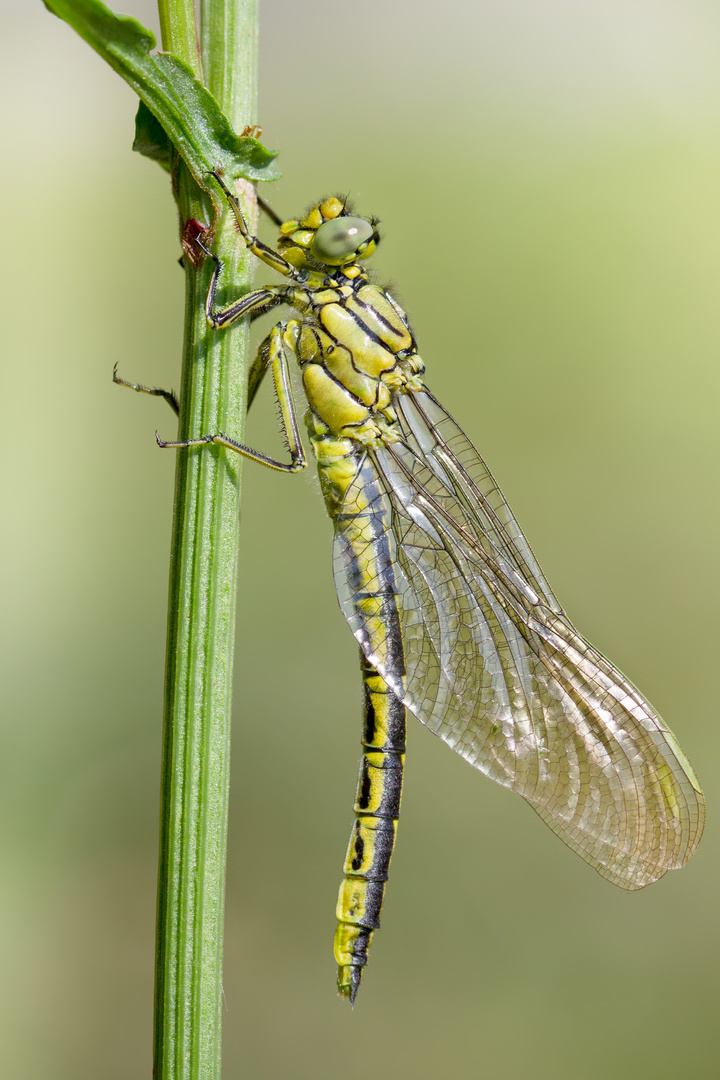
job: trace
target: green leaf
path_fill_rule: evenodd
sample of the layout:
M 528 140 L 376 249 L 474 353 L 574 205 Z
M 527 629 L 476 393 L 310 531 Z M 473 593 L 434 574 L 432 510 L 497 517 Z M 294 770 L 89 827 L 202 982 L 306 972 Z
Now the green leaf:
M 156 46 L 154 35 L 131 17 L 116 15 L 98 0 L 43 0 L 49 10 L 69 23 L 133 88 L 185 162 L 197 183 L 212 194 L 214 202 L 220 203 L 215 185 L 208 184 L 208 174 L 215 169 L 229 180 L 241 177 L 253 181 L 277 179 L 280 174 L 274 161 L 276 154 L 267 150 L 257 139 L 236 134 L 212 94 L 196 79 L 188 66 L 172 53 L 149 53 Z M 139 113 L 135 147 L 166 167 L 167 150 L 155 127 L 148 123 L 144 114 Z
M 162 125 L 148 108 L 141 99 L 135 119 L 135 136 L 132 149 L 137 152 L 157 162 L 161 167 L 170 172 L 172 168 L 172 144 Z

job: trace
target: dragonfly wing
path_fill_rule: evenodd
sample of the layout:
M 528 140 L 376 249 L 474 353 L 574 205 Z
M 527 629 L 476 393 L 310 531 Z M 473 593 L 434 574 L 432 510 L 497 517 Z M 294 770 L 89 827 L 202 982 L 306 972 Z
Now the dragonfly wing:
M 407 440 L 371 451 L 362 462 L 336 519 L 335 576 L 341 607 L 367 656 L 400 699 L 431 730 L 480 771 L 523 796 L 555 832 L 603 876 L 626 889 L 639 889 L 686 862 L 700 840 L 705 808 L 697 779 L 674 737 L 633 685 L 573 629 L 550 589 L 522 533 L 486 466 L 461 430 L 429 393 L 399 395 L 395 403 Z M 367 576 L 374 573 L 398 609 L 389 623 L 367 607 Z M 367 537 L 365 588 L 358 588 L 358 532 Z M 402 665 L 386 637 L 398 628 L 402 639 Z

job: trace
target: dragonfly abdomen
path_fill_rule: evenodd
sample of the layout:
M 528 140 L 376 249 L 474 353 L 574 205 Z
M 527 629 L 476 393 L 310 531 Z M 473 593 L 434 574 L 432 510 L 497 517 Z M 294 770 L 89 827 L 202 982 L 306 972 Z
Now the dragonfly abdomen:
M 373 498 L 373 493 L 379 494 L 375 469 L 371 459 L 361 452 L 342 453 L 350 441 L 319 438 L 313 441 L 328 511 L 344 538 L 343 557 L 366 617 L 361 652 L 364 703 L 363 750 L 354 809 L 356 817 L 351 834 L 338 901 L 334 951 L 338 966 L 338 986 L 342 994 L 354 1002 L 374 930 L 378 928 L 400 808 L 406 733 L 406 708 L 366 657 L 367 653 L 392 673 L 394 686 L 404 688 L 405 664 L 393 566 L 385 537 L 388 525 L 382 500 Z M 358 474 L 364 476 L 360 506 L 348 494 Z M 348 529 L 345 514 L 353 516 L 353 526 Z
M 334 953 L 338 966 L 338 988 L 351 1002 L 355 1000 L 373 933 L 380 925 L 380 916 L 395 838 L 400 806 L 403 775 L 406 726 L 406 709 L 361 652 L 364 699 L 363 753 L 354 808 L 356 814 L 343 870 L 345 876 L 340 888 L 337 907 L 338 924 L 335 935 Z

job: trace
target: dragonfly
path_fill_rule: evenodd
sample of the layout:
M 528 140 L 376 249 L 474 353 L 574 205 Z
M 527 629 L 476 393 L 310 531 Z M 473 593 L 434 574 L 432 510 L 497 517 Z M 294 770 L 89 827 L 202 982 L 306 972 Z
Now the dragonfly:
M 238 320 L 286 306 L 298 316 L 274 325 L 260 347 L 249 377 L 251 402 L 267 369 L 271 371 L 290 460 L 281 462 L 220 432 L 180 441 L 157 440 L 161 447 L 182 449 L 217 444 L 279 472 L 293 473 L 307 467 L 288 370 L 291 362 L 298 364 L 307 406 L 306 425 L 334 535 L 333 568 L 340 607 L 360 647 L 364 702 L 362 750 L 352 829 L 338 900 L 334 947 L 340 993 L 354 1004 L 382 908 L 400 809 L 408 711 L 481 773 L 523 797 L 556 835 L 606 879 L 625 890 L 638 890 L 687 863 L 701 838 L 705 803 L 696 775 L 672 732 L 628 679 L 578 633 L 557 601 L 495 479 L 466 434 L 427 388 L 422 361 L 406 314 L 387 290 L 372 282 L 364 265 L 380 241 L 376 219 L 356 216 L 343 198 L 326 197 L 301 218 L 282 222 L 276 250 L 252 235 L 238 200 L 219 173 L 213 173 L 234 215 L 242 239 L 254 256 L 286 278 L 217 307 L 216 294 L 224 265 L 197 237 L 197 245 L 215 263 L 205 305 L 208 323 L 218 332 Z

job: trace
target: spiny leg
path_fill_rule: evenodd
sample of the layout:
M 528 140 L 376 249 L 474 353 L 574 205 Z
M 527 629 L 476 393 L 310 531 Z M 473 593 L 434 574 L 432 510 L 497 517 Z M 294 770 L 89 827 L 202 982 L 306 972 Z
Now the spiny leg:
M 300 278 L 300 272 L 281 255 L 273 249 L 259 240 L 257 236 L 251 234 L 237 197 L 228 187 L 218 172 L 214 171 L 210 173 L 221 187 L 235 218 L 240 232 L 249 250 L 265 263 L 285 276 L 295 279 Z
M 269 338 L 265 338 L 261 345 L 248 377 L 248 393 L 247 408 L 250 409 L 264 377 L 269 363 Z M 132 383 L 117 376 L 117 363 L 113 370 L 113 382 L 119 386 L 150 395 L 164 398 L 173 410 L 175 414 L 179 416 L 179 402 L 174 392 L 157 387 L 148 387 L 141 384 Z
M 273 286 L 247 294 L 226 308 L 213 312 L 213 306 L 218 278 L 222 270 L 222 262 L 197 239 L 196 242 L 215 264 L 206 300 L 206 315 L 209 323 L 215 330 L 228 325 L 248 314 L 252 320 L 267 313 L 275 307 L 288 301 L 285 286 Z M 116 384 L 135 391 L 164 398 L 178 416 L 179 414 L 179 402 L 174 392 L 157 387 L 149 387 L 127 381 L 117 376 L 117 363 L 113 370 L 113 380 Z M 249 407 L 262 380 L 267 362 L 260 367 L 260 352 L 251 369 L 249 377 Z M 260 350 L 267 347 L 268 339 L 260 346 Z
M 265 199 L 258 194 L 257 197 L 258 204 L 260 208 L 266 215 L 278 228 L 283 225 L 285 219 L 283 219 Z
M 191 448 L 209 444 L 221 445 L 265 466 L 283 472 L 295 472 L 305 468 L 307 463 L 300 438 L 288 371 L 287 352 L 295 354 L 299 324 L 294 320 L 287 324 L 278 323 L 260 346 L 258 357 L 261 362 L 264 355 L 272 368 L 275 392 L 279 407 L 282 426 L 282 433 L 291 459 L 289 463 L 278 461 L 239 442 L 222 433 L 209 434 L 193 439 L 174 441 L 164 441 L 156 434 L 158 445 L 162 448 Z M 254 371 L 258 361 L 253 366 Z
M 206 318 L 215 330 L 229 325 L 245 315 L 250 315 L 251 319 L 267 312 L 279 304 L 287 303 L 292 307 L 293 291 L 291 286 L 269 286 L 248 294 L 224 307 L 214 308 L 218 283 L 223 267 L 222 260 L 205 246 L 197 236 L 194 243 L 215 263 L 206 299 Z M 281 255 L 251 234 L 237 197 L 227 186 L 218 172 L 212 172 L 213 176 L 221 187 L 236 220 L 241 235 L 248 249 L 260 259 L 275 270 L 295 281 L 302 280 L 302 274 Z
M 256 396 L 264 379 L 268 369 L 271 365 L 270 354 L 270 341 L 272 335 L 268 335 L 263 341 L 259 347 L 255 359 L 252 364 L 248 375 L 247 390 L 247 407 L 248 413 L 252 406 Z
M 223 270 L 223 261 L 196 238 L 195 242 L 213 262 L 214 266 L 205 304 L 206 316 L 208 322 L 215 330 L 227 326 L 244 316 L 250 315 L 251 319 L 265 314 L 277 306 L 291 301 L 287 286 L 269 286 L 247 294 L 223 308 L 214 309 L 218 282 Z
M 113 370 L 113 382 L 118 385 L 135 391 L 153 396 L 158 396 L 164 398 L 176 414 L 179 415 L 179 402 L 174 392 L 157 387 L 148 387 L 141 384 L 132 383 L 123 379 L 117 375 L 117 370 L 118 364 L 116 363 Z
M 218 282 L 224 266 L 220 258 L 204 248 L 215 264 L 206 298 L 206 317 L 209 324 L 215 329 L 220 329 L 233 323 L 242 317 L 248 315 L 252 318 L 265 314 L 281 304 L 291 303 L 292 297 L 287 286 L 269 286 L 244 295 L 225 307 L 214 308 Z
M 226 326 L 247 315 L 253 321 L 289 299 L 285 286 L 272 286 L 249 293 L 225 308 L 213 310 L 218 280 L 222 271 L 222 262 L 200 239 L 200 225 L 197 233 L 193 238 L 195 245 L 215 263 L 206 300 L 206 318 L 214 330 Z M 297 272 L 278 255 L 250 235 L 237 198 L 232 194 L 218 174 L 213 173 L 228 199 L 242 234 L 251 250 L 266 262 L 263 252 L 254 248 L 259 247 L 274 257 L 269 264 L 284 273 L 295 276 Z M 270 335 L 261 345 L 249 375 L 248 409 L 250 407 L 269 363 L 269 347 Z M 113 380 L 116 384 L 141 393 L 164 398 L 176 414 L 179 415 L 179 402 L 174 392 L 158 387 L 149 387 L 127 381 L 117 376 L 117 363 L 113 370 Z M 259 197 L 260 206 L 277 225 L 282 224 L 280 217 Z M 297 437 L 297 429 L 294 423 L 295 433 Z

